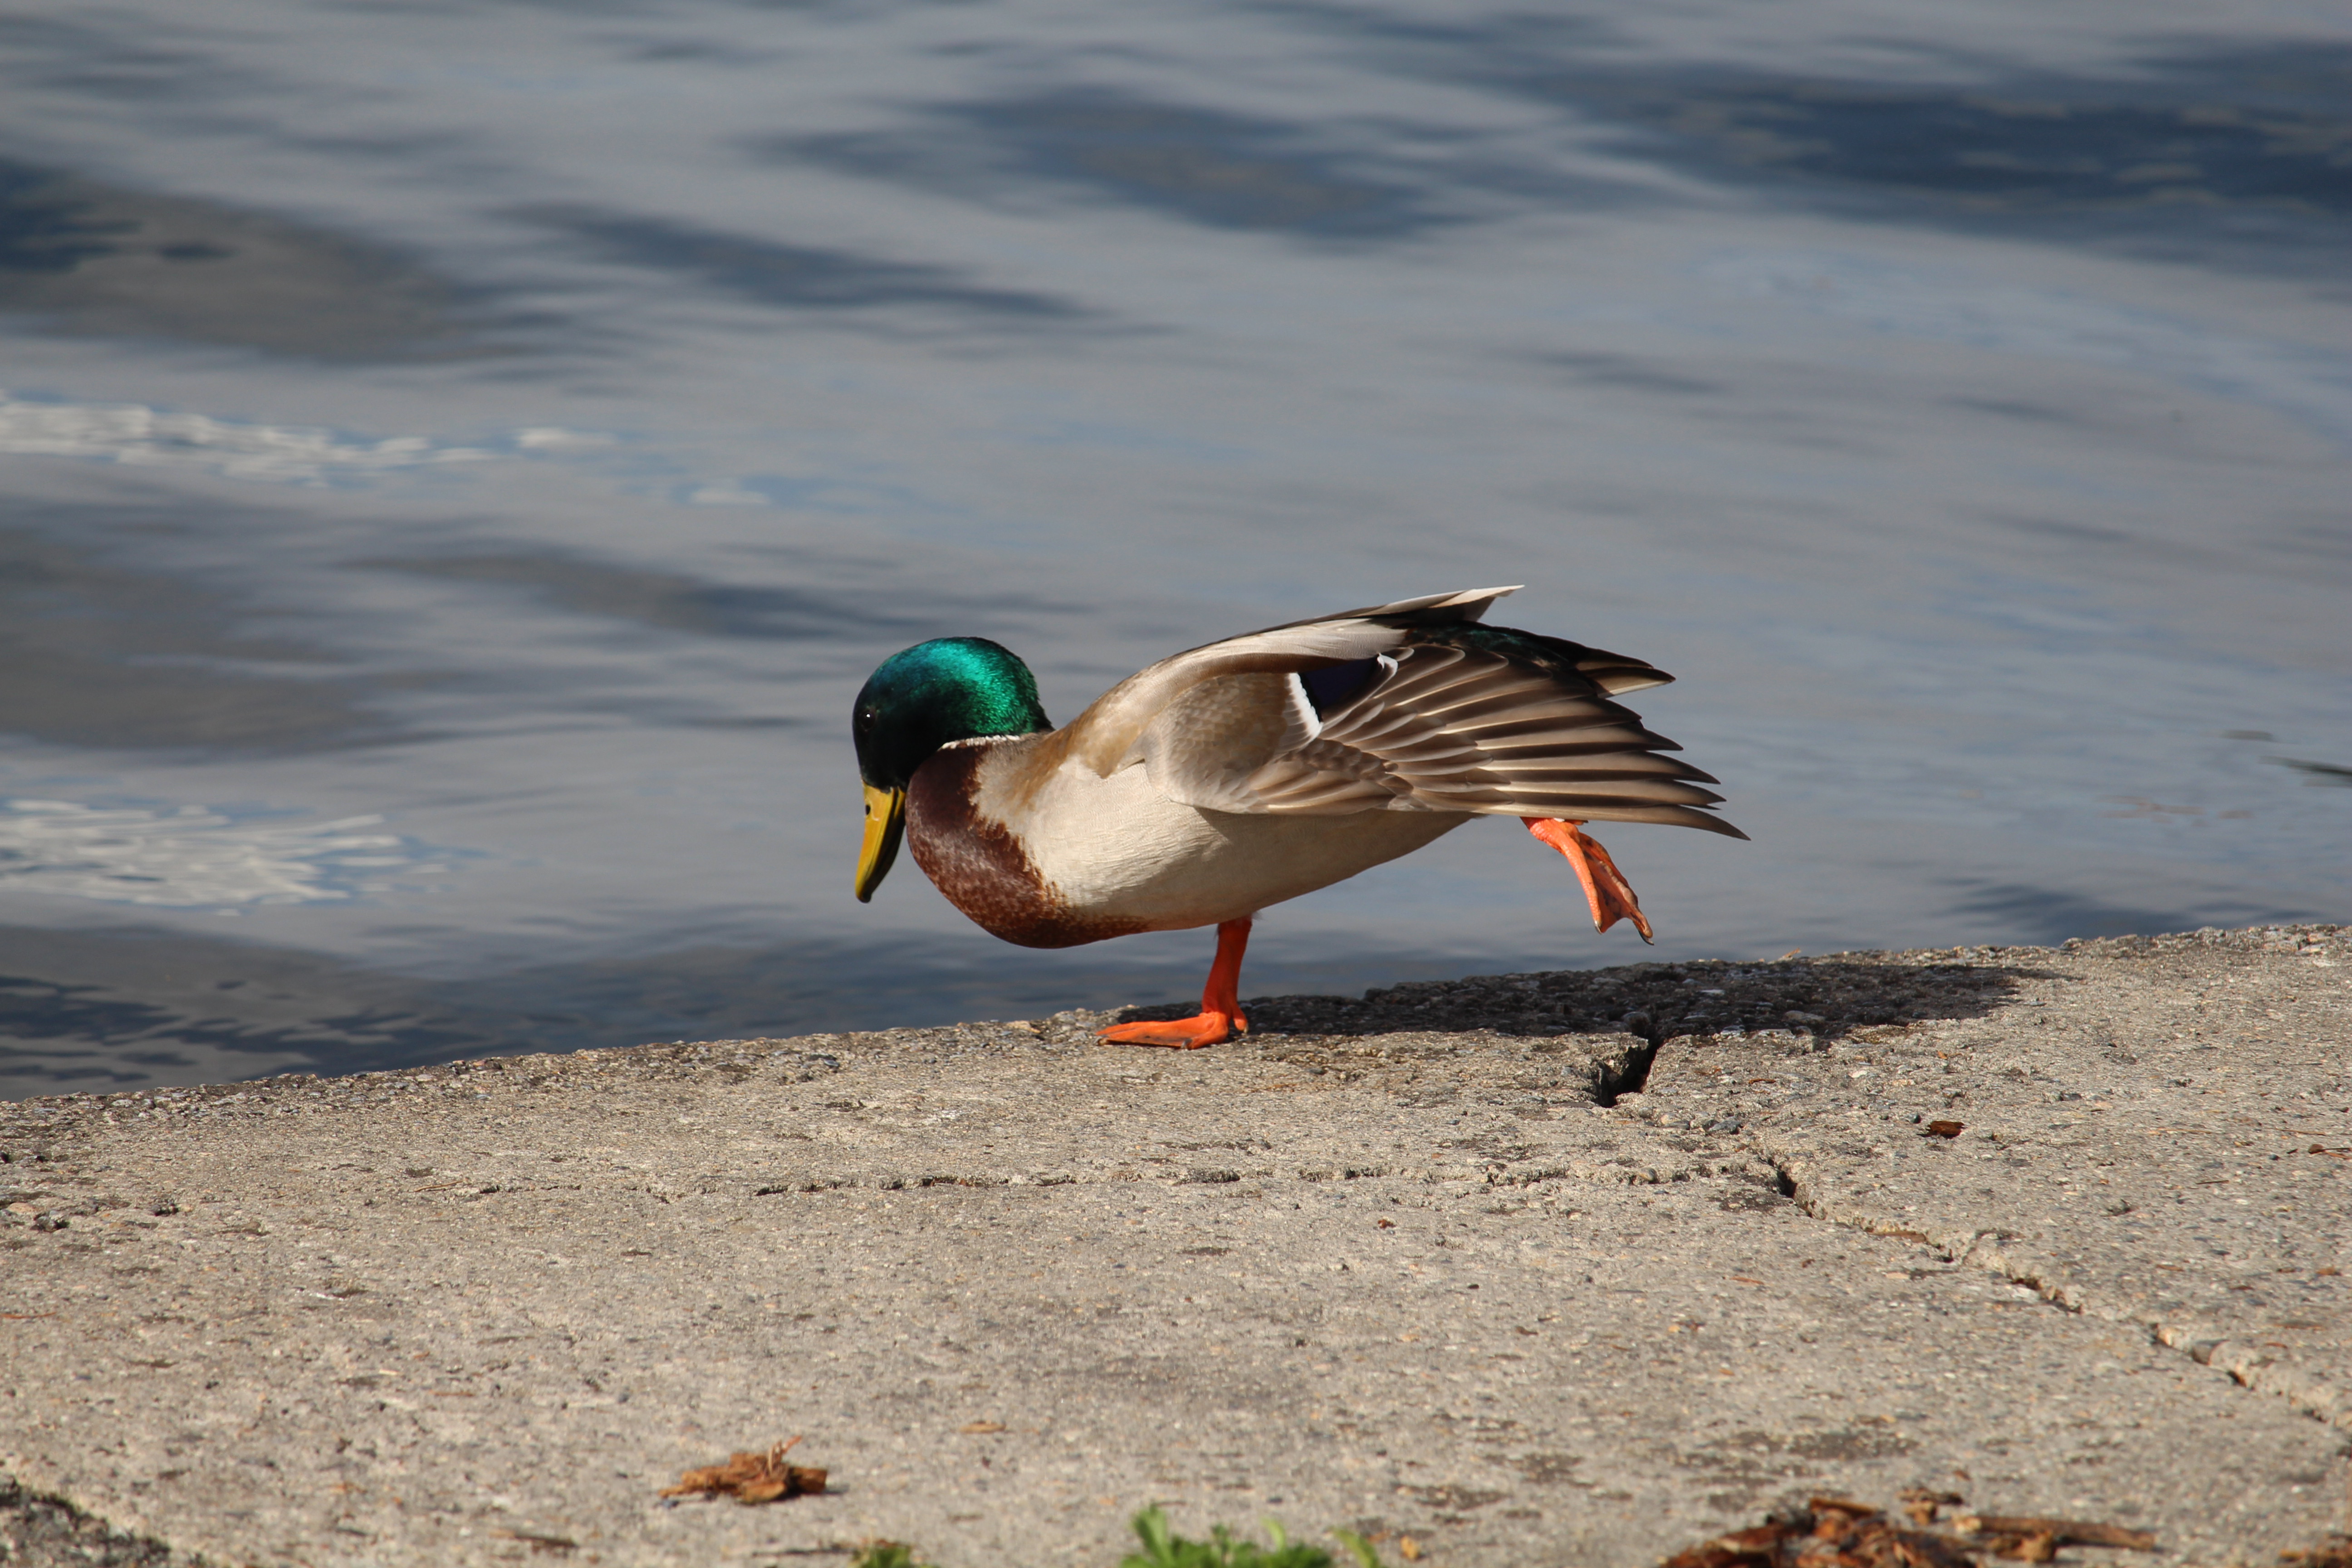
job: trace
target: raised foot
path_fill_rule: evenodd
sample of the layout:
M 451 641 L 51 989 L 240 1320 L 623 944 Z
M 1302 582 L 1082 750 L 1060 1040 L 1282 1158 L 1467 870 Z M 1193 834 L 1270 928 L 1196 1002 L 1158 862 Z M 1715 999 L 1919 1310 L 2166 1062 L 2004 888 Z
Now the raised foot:
M 1204 1012 L 1185 1019 L 1144 1021 L 1107 1026 L 1097 1031 L 1097 1037 L 1107 1044 L 1197 1049 L 1225 1041 L 1235 1032 L 1247 1032 L 1246 1017 L 1218 1012 Z
M 1521 818 L 1533 835 L 1568 858 L 1589 900 L 1596 931 L 1605 932 L 1622 919 L 1630 920 L 1645 943 L 1654 944 L 1651 925 L 1640 910 L 1637 897 L 1607 851 L 1598 841 L 1582 832 L 1578 822 L 1559 819 Z

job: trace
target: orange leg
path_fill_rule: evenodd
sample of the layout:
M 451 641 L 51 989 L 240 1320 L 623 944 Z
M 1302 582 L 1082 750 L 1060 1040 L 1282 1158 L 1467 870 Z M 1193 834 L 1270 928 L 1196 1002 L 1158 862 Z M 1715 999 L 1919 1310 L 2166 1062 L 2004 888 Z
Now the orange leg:
M 1245 918 L 1220 923 L 1216 955 L 1203 990 L 1201 1014 L 1186 1019 L 1140 1022 L 1108 1026 L 1097 1033 L 1106 1044 L 1124 1044 L 1192 1049 L 1217 1044 L 1249 1027 L 1241 1011 L 1237 993 L 1238 979 L 1252 922 Z
M 1522 819 L 1533 835 L 1562 854 L 1571 863 L 1587 896 L 1597 931 L 1604 932 L 1621 919 L 1630 919 L 1646 944 L 1652 942 L 1652 929 L 1638 907 L 1638 899 L 1601 844 L 1581 832 L 1580 822 L 1528 817 Z

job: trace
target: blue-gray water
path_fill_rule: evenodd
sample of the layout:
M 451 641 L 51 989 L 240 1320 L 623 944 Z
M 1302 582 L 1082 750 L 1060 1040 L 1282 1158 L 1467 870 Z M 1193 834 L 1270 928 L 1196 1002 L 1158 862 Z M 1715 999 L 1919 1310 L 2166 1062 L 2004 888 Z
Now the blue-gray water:
M 1034 954 L 992 943 L 903 866 L 867 908 L 849 898 L 859 806 L 844 728 L 849 696 L 880 656 L 924 636 L 984 633 L 1028 655 L 1057 719 L 1159 654 L 1267 623 L 1438 588 L 1525 581 L 1496 618 L 1650 658 L 1681 678 L 1636 706 L 1720 779 L 1750 843 L 1642 826 L 1604 830 L 1674 956 L 2055 938 L 2352 913 L 2352 13 L 2326 6 L 1985 4 L 1397 5 L 367 4 L 133 0 L 0 21 L 0 1093 L 25 1094 L 658 1038 L 918 1022 L 1190 994 L 1209 954 L 1203 932 Z M 1626 931 L 1594 937 L 1564 864 L 1504 821 L 1271 913 L 1244 994 L 1647 957 Z

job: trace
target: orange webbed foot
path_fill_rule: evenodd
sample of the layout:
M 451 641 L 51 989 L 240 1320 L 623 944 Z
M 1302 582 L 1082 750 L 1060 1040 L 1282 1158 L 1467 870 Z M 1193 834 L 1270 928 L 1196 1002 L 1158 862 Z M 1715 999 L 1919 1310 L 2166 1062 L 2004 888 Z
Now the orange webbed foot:
M 1197 1049 L 1226 1041 L 1235 1032 L 1247 1032 L 1246 1018 L 1216 1012 L 1205 1012 L 1188 1018 L 1139 1022 L 1108 1026 L 1097 1031 L 1097 1037 L 1106 1044 L 1158 1047 L 1181 1049 Z
M 1639 907 L 1637 897 L 1602 845 L 1581 831 L 1578 822 L 1559 819 L 1522 818 L 1531 833 L 1569 858 L 1586 893 L 1597 931 L 1605 932 L 1622 918 L 1631 921 L 1645 943 L 1653 943 L 1653 931 Z
M 1238 977 L 1252 922 L 1248 917 L 1219 924 L 1217 953 L 1203 992 L 1201 1012 L 1190 1018 L 1138 1022 L 1108 1026 L 1097 1032 L 1103 1043 L 1195 1049 L 1223 1042 L 1238 1032 L 1247 1032 L 1248 1023 L 1241 1010 L 1237 995 Z

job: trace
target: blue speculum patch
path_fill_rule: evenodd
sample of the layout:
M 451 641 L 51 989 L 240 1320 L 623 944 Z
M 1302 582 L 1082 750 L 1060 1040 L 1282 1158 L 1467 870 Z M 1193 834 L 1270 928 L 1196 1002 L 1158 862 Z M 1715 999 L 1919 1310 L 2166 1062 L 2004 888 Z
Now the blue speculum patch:
M 1377 658 L 1367 658 L 1302 673 L 1299 678 L 1310 701 L 1319 716 L 1327 715 L 1350 700 L 1369 683 L 1380 668 Z

